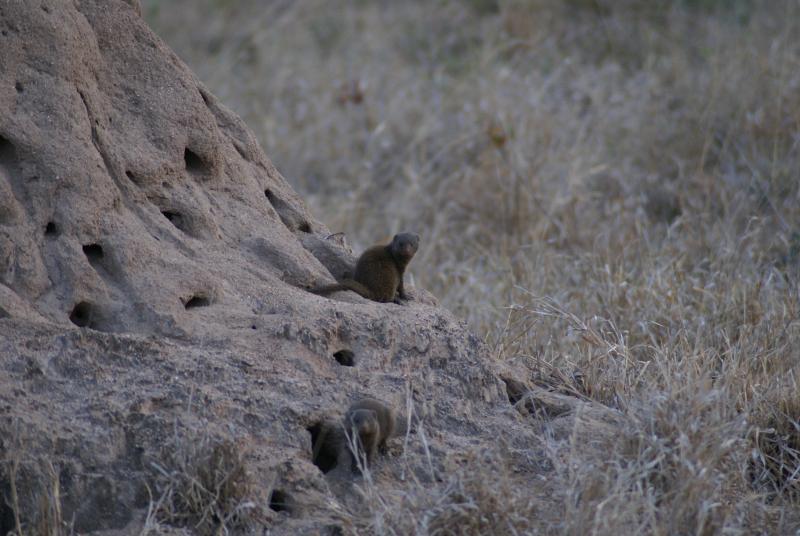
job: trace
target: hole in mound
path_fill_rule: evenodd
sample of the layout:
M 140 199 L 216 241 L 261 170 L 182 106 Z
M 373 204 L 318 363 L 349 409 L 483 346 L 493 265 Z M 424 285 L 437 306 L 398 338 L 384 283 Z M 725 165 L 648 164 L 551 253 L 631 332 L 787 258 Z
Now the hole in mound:
M 49 221 L 46 225 L 45 227 L 45 231 L 44 232 L 46 236 L 50 236 L 52 237 L 57 235 L 58 234 L 58 230 L 57 226 L 53 221 Z
M 184 157 L 186 169 L 189 172 L 193 174 L 204 174 L 207 170 L 207 166 L 203 160 L 194 152 L 187 148 L 185 150 Z
M 206 106 L 210 106 L 210 96 L 202 89 L 198 89 L 198 90 L 203 101 Z
M 507 397 L 509 401 L 512 405 L 515 405 L 524 397 L 526 390 L 523 384 L 522 384 L 516 380 L 509 378 L 502 378 L 505 383 L 506 387 L 506 391 Z
M 135 184 L 138 185 L 140 184 L 139 180 L 136 177 L 131 171 L 126 171 L 125 174 L 128 179 Z
M 203 307 L 209 306 L 211 303 L 210 299 L 202 295 L 196 295 L 189 299 L 184 305 L 187 310 L 192 308 Z
M 307 430 L 311 437 L 312 462 L 324 473 L 328 473 L 336 467 L 338 463 L 339 450 L 344 445 L 341 432 L 335 424 L 328 422 L 318 422 L 308 427 Z
M 270 189 L 265 189 L 264 194 L 277 213 L 279 217 L 286 227 L 292 231 L 298 230 L 304 233 L 310 233 L 311 229 L 310 225 L 306 220 L 302 218 L 301 214 L 289 204 L 275 195 Z
M 11 317 L 10 316 L 10 315 L 4 308 L 0 307 L 0 319 L 7 318 Z M 1 532 L 0 532 L 1 535 L 3 533 Z
M 16 151 L 15 147 L 11 142 L 1 135 L 0 136 L 0 165 L 8 165 L 15 166 L 17 162 L 16 155 Z
M 82 246 L 83 251 L 91 265 L 95 265 L 99 263 L 103 258 L 104 255 L 102 246 L 98 244 L 90 244 Z
M 333 354 L 334 359 L 341 365 L 351 367 L 355 365 L 355 360 L 354 353 L 350 350 L 344 349 L 338 351 Z
M 251 325 L 251 329 L 254 330 L 258 329 L 257 328 L 257 326 L 255 325 Z
M 166 219 L 170 221 L 174 226 L 180 230 L 184 231 L 185 229 L 184 224 L 184 220 L 183 216 L 179 213 L 174 211 L 162 211 L 162 213 Z
M 326 527 L 327 533 L 326 531 L 326 536 L 343 536 L 344 532 L 341 526 L 337 525 L 330 525 Z
M 23 86 L 20 82 L 16 82 L 15 84 L 15 88 L 18 93 L 22 93 L 24 91 L 24 87 Z
M 535 409 L 534 405 L 531 399 L 526 396 L 531 391 L 525 384 L 512 378 L 501 378 L 505 383 L 507 397 L 511 405 L 516 407 L 521 412 L 530 414 L 534 413 Z
M 9 534 L 16 529 L 14 510 L 7 500 L 0 500 L 0 534 Z M 11 497 L 11 490 L 10 481 L 4 479 L 0 481 L 0 496 L 5 497 Z
M 287 494 L 283 491 L 275 489 L 270 495 L 269 504 L 270 509 L 277 512 L 289 512 L 289 498 Z
M 69 317 L 70 321 L 78 327 L 86 327 L 90 325 L 93 310 L 91 304 L 84 301 L 75 305 Z

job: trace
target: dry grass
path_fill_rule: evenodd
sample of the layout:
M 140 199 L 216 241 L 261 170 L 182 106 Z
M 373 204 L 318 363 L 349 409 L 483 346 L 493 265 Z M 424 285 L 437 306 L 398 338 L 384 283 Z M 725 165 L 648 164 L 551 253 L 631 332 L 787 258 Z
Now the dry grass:
M 790 533 L 800 527 L 800 391 L 797 384 L 800 367 L 800 180 L 800 4 L 794 0 L 622 0 L 472 0 L 468 2 L 231 2 L 206 0 L 208 9 L 186 8 L 186 2 L 146 3 L 149 20 L 201 77 L 256 130 L 267 153 L 333 231 L 345 231 L 358 249 L 404 228 L 421 233 L 424 247 L 410 268 L 416 283 L 429 289 L 487 339 L 499 359 L 530 361 L 532 374 L 581 379 L 583 394 L 620 412 L 627 425 L 601 464 L 590 463 L 579 450 L 542 438 L 553 457 L 562 522 L 509 523 L 508 534 L 537 530 L 569 534 Z M 503 489 L 503 480 L 469 479 L 455 472 L 451 483 L 429 487 L 387 507 L 406 514 L 410 533 L 437 533 L 436 519 L 474 523 L 472 533 L 484 533 L 481 515 L 526 516 L 526 490 Z
M 376 484 L 371 468 L 359 462 L 358 471 L 360 475 L 354 479 L 354 487 L 359 497 L 358 504 L 350 506 L 349 515 L 338 520 L 354 534 L 375 534 L 399 536 L 413 534 L 457 535 L 466 536 L 486 534 L 527 534 L 541 526 L 542 509 L 547 505 L 542 501 L 543 493 L 539 490 L 518 488 L 518 480 L 512 475 L 506 450 L 501 446 L 495 449 L 471 451 L 450 456 L 443 467 L 437 467 L 431 458 L 431 446 L 426 425 L 414 414 L 415 430 L 413 437 L 407 430 L 404 441 L 404 453 L 401 458 L 403 484 L 390 492 Z M 355 453 L 355 445 L 350 444 L 351 451 Z
M 72 523 L 64 519 L 62 511 L 63 496 L 61 490 L 58 465 L 54 463 L 51 456 L 29 453 L 29 447 L 33 442 L 28 434 L 30 433 L 19 419 L 14 419 L 6 429 L 6 433 L 0 441 L 0 525 L 8 536 L 55 536 L 74 533 Z
M 218 535 L 229 534 L 232 529 L 241 530 L 256 522 L 259 515 L 257 505 L 251 500 L 251 487 L 242 452 L 234 443 L 215 441 L 206 436 L 196 437 L 187 437 L 176 432 L 173 442 L 165 445 L 158 460 L 150 461 L 153 471 L 154 491 L 145 523 L 144 534 L 159 534 L 162 525 L 169 526 L 188 527 L 193 534 L 208 535 Z
M 458 535 L 467 536 L 487 534 L 526 534 L 536 525 L 541 504 L 537 505 L 535 495 L 521 492 L 514 484 L 503 461 L 489 453 L 474 454 L 469 457 L 460 469 L 449 472 L 447 479 L 437 482 L 425 482 L 412 478 L 403 493 L 391 500 L 373 501 L 370 505 L 372 512 L 371 523 L 365 532 L 396 535 L 415 534 Z

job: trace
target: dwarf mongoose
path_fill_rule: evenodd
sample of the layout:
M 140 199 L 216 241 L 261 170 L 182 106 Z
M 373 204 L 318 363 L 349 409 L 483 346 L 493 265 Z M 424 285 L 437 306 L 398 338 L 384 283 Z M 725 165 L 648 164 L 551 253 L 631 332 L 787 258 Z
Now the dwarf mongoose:
M 406 267 L 418 249 L 419 241 L 418 235 L 411 233 L 401 233 L 394 236 L 390 244 L 373 246 L 364 251 L 357 262 L 353 279 L 345 279 L 336 284 L 315 288 L 311 292 L 322 295 L 341 290 L 353 290 L 365 298 L 380 302 L 397 302 L 401 299 L 407 299 L 403 284 L 403 276 Z
M 366 462 L 370 463 L 375 457 L 379 449 L 385 449 L 387 440 L 392 436 L 395 426 L 395 417 L 393 411 L 383 403 L 375 399 L 366 398 L 358 401 L 351 405 L 345 416 L 344 423 L 345 432 L 349 444 L 355 448 L 358 457 L 366 456 Z

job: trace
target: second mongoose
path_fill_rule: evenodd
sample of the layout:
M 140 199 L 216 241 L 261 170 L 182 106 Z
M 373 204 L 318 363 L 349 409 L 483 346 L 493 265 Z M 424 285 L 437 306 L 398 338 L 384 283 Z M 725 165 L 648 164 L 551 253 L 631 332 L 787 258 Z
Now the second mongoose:
M 377 245 L 369 248 L 362 253 L 357 262 L 353 279 L 344 279 L 336 284 L 315 288 L 311 292 L 322 295 L 341 290 L 353 290 L 365 298 L 380 302 L 389 302 L 407 298 L 403 285 L 403 276 L 406 267 L 417 251 L 419 243 L 418 235 L 411 233 L 401 233 L 394 236 L 393 240 L 387 245 Z
M 351 405 L 346 414 L 344 420 L 345 433 L 350 446 L 355 449 L 354 456 L 354 465 L 358 465 L 355 459 L 357 457 L 369 463 L 375 458 L 379 449 L 385 449 L 387 440 L 392 436 L 395 428 L 395 417 L 393 411 L 382 402 L 371 398 L 364 398 Z

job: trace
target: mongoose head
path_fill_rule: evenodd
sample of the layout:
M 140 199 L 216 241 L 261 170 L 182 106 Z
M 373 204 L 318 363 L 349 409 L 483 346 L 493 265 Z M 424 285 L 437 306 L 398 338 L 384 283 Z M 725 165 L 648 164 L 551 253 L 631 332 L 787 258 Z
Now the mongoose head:
M 417 252 L 419 243 L 419 236 L 413 233 L 400 233 L 395 235 L 390 245 L 390 247 L 392 254 L 396 259 L 408 262 L 414 255 Z
M 349 412 L 347 426 L 351 429 L 347 432 L 353 431 L 363 438 L 373 436 L 377 437 L 379 433 L 379 424 L 377 416 L 374 410 L 361 409 Z

